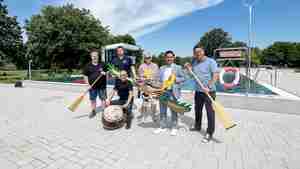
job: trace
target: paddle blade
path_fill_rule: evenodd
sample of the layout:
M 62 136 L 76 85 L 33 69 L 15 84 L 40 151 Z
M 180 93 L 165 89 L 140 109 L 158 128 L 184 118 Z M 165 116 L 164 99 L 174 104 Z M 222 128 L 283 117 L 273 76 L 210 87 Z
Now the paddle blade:
M 236 126 L 236 125 L 232 120 L 232 119 L 229 115 L 229 114 L 225 112 L 224 108 L 219 102 L 213 101 L 212 104 L 214 110 L 218 118 L 226 130 L 230 129 Z
M 70 111 L 75 112 L 78 107 L 81 103 L 84 98 L 84 95 L 82 95 L 78 97 L 68 108 Z

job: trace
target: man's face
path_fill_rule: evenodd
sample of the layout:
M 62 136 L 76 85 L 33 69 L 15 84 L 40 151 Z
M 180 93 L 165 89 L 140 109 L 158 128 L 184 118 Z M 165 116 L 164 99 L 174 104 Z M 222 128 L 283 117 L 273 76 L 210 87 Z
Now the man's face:
M 124 49 L 122 48 L 117 48 L 117 56 L 118 56 L 120 57 L 124 55 Z
M 93 63 L 98 62 L 99 57 L 98 52 L 93 52 L 89 55 L 91 56 L 92 62 L 95 62 Z
M 165 63 L 169 65 L 173 63 L 174 63 L 175 57 L 172 53 L 167 53 L 169 54 L 165 55 Z
M 120 73 L 120 77 L 121 81 L 126 81 L 128 76 L 126 71 L 121 71 Z
M 204 49 L 200 48 L 196 48 L 194 51 L 194 55 L 195 59 L 200 60 L 202 60 L 204 58 L 205 54 Z

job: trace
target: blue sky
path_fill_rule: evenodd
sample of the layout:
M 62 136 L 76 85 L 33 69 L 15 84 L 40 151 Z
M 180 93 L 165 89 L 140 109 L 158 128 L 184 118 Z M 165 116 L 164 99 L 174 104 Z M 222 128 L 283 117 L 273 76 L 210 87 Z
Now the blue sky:
M 33 14 L 37 14 L 43 6 L 48 4 L 55 5 L 60 5 L 69 2 L 74 3 L 77 7 L 90 9 L 96 17 L 103 21 L 105 25 L 112 25 L 112 29 L 113 33 L 131 33 L 137 38 L 137 43 L 146 50 L 155 54 L 170 49 L 174 50 L 179 56 L 184 56 L 191 55 L 191 51 L 194 44 L 198 42 L 203 33 L 208 31 L 213 28 L 222 28 L 232 35 L 233 40 L 247 41 L 248 23 L 248 9 L 242 4 L 242 0 L 175 0 L 171 1 L 169 0 L 163 1 L 154 0 L 140 1 L 137 5 L 135 0 L 89 0 L 89 4 L 84 0 L 5 0 L 10 14 L 18 17 L 19 22 L 24 23 L 24 20 L 29 18 Z M 255 33 L 255 44 L 262 48 L 266 47 L 276 41 L 300 41 L 300 0 L 288 0 L 284 1 L 276 0 L 260 0 L 255 7 L 255 23 L 254 27 Z M 132 12 L 132 6 L 138 10 Z M 118 7 L 118 12 L 115 11 L 115 7 Z

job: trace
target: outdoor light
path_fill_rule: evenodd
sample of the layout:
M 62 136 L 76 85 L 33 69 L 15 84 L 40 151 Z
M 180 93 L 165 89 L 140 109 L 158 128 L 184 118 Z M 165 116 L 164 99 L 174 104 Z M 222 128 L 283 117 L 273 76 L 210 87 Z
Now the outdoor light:
M 29 76 L 29 80 L 31 80 L 31 66 L 32 60 L 31 58 L 28 62 L 28 70 Z

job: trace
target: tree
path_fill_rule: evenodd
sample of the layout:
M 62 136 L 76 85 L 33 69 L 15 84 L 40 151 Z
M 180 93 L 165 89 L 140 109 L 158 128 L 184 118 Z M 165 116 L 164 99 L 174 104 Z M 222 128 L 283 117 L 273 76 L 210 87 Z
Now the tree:
M 119 43 L 125 43 L 133 45 L 136 45 L 135 39 L 130 35 L 128 34 L 124 35 L 119 35 L 115 36 L 111 35 L 110 40 L 110 44 Z
M 296 59 L 295 63 L 297 67 L 300 67 L 300 43 L 296 43 L 296 47 L 297 53 L 295 57 L 296 58 L 295 61 Z
M 263 49 L 262 55 L 263 61 L 268 64 L 277 65 L 281 65 L 296 66 L 300 66 L 300 54 L 299 50 L 298 43 L 292 42 L 274 42 L 273 44 L 264 50 Z
M 228 44 L 229 45 L 225 47 L 229 47 L 234 48 L 243 47 L 247 47 L 247 44 L 245 42 L 239 41 L 235 41 L 235 42 Z
M 4 62 L 2 64 L 9 62 L 16 64 L 16 66 L 20 68 L 24 66 L 25 62 L 24 54 L 21 28 L 18 23 L 16 17 L 12 17 L 8 15 L 7 5 L 4 5 L 3 0 L 0 0 L 0 52 L 0 62 Z
M 252 49 L 251 59 L 251 63 L 255 65 L 260 65 L 262 63 L 261 59 L 262 55 L 261 57 L 262 53 L 262 51 L 257 47 L 256 47 Z
M 91 48 L 95 48 L 99 49 L 103 46 L 108 43 L 109 32 L 107 27 L 103 27 L 100 21 L 91 15 L 90 11 L 85 9 L 79 9 L 70 4 L 60 7 L 46 6 L 42 9 L 40 14 L 32 16 L 30 20 L 26 22 L 26 27 L 28 38 L 27 46 L 30 50 L 30 54 L 33 60 L 33 64 L 41 68 L 66 68 L 71 69 L 86 63 L 89 59 L 88 52 Z
M 159 67 L 165 64 L 163 63 L 165 62 L 164 59 L 164 52 L 161 52 L 157 57 L 155 56 L 154 55 L 152 61 L 156 63 L 156 65 L 157 63 Z
M 215 49 L 225 47 L 231 44 L 231 38 L 228 32 L 225 32 L 223 29 L 219 28 L 215 28 L 210 31 L 205 33 L 203 37 L 201 37 L 200 42 L 197 43 L 204 47 L 208 56 L 212 56 L 214 55 L 214 51 Z

